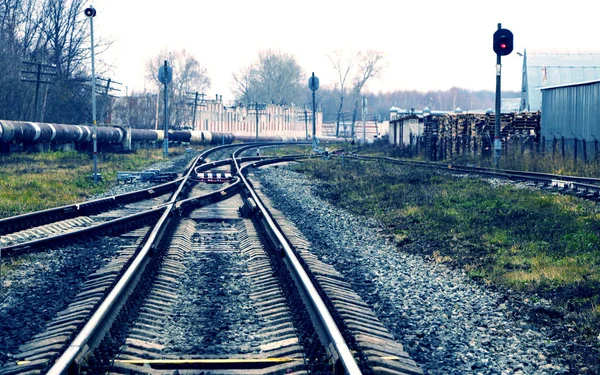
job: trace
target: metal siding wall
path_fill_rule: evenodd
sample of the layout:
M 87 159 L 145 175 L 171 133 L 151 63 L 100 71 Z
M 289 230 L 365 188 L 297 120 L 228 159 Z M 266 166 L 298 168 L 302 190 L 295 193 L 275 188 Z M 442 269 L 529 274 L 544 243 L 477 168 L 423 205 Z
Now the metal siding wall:
M 566 138 L 582 137 L 587 140 L 593 140 L 594 136 L 600 140 L 600 83 L 592 83 L 594 84 L 577 85 L 544 90 L 542 92 L 543 97 L 542 104 L 542 122 L 541 126 L 542 134 L 547 138 L 564 136 Z

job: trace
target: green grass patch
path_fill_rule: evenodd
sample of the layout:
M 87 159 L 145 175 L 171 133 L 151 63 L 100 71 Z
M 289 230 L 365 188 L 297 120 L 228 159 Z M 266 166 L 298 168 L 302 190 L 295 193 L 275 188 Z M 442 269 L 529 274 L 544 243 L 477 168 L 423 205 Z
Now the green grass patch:
M 597 204 L 568 196 L 551 194 L 529 189 L 518 189 L 510 185 L 493 185 L 479 178 L 453 176 L 432 170 L 394 165 L 382 162 L 365 162 L 345 160 L 343 167 L 340 158 L 329 160 L 313 160 L 297 165 L 295 169 L 324 183 L 318 193 L 324 198 L 355 213 L 376 218 L 387 226 L 390 235 L 397 240 L 398 245 L 410 251 L 416 251 L 462 268 L 472 276 L 490 283 L 524 291 L 550 294 L 557 290 L 574 291 L 585 289 L 600 291 L 600 209 Z M 600 304 L 600 293 L 596 292 L 583 297 L 578 292 L 574 295 L 564 294 L 561 303 L 565 303 L 571 298 L 580 298 L 581 306 L 597 311 Z
M 80 202 L 93 195 L 105 191 L 116 183 L 116 175 L 118 171 L 141 170 L 154 163 L 163 160 L 162 149 L 140 149 L 136 153 L 124 154 L 100 153 L 97 159 L 98 170 L 103 179 L 97 184 L 93 184 L 93 161 L 89 154 L 76 152 L 22 153 L 0 154 L 0 217 L 6 217 L 33 211 Z M 170 156 L 180 155 L 185 152 L 185 147 L 174 147 L 170 149 Z

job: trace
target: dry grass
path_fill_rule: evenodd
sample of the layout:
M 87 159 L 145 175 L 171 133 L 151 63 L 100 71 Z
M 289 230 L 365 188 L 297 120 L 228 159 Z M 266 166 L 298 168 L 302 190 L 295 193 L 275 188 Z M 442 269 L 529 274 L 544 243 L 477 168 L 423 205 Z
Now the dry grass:
M 83 201 L 88 197 L 106 190 L 116 183 L 116 172 L 124 170 L 140 170 L 164 158 L 161 149 L 142 149 L 132 154 L 116 154 L 100 153 L 98 159 L 98 170 L 103 179 L 97 185 L 93 185 L 93 162 L 88 154 L 73 152 L 30 153 L 0 154 L 0 218 L 24 213 Z M 171 148 L 170 155 L 183 154 L 184 148 Z

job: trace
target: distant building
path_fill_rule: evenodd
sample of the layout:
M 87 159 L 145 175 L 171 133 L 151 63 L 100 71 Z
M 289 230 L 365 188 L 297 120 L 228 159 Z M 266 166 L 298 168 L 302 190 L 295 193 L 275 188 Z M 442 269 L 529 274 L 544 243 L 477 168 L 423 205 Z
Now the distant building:
M 501 98 L 501 113 L 504 113 L 519 112 L 521 99 L 517 97 L 518 98 Z
M 542 109 L 542 94 L 541 89 L 555 86 L 595 80 L 600 79 L 600 51 L 568 50 L 525 50 L 523 58 L 523 69 L 521 97 L 521 103 L 520 107 L 521 111 L 529 111 L 534 112 Z

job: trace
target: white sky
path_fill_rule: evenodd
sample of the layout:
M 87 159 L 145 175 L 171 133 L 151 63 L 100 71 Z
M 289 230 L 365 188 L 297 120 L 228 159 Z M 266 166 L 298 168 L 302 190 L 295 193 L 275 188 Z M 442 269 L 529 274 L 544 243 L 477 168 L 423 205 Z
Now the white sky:
M 96 0 L 91 3 L 98 10 L 94 23 L 94 37 L 114 39 L 114 45 L 100 57 L 114 66 L 110 77 L 131 89 L 144 89 L 144 62 L 163 48 L 174 50 L 187 49 L 207 70 L 213 85 L 206 93 L 209 98 L 219 93 L 226 102 L 234 99 L 231 93 L 232 73 L 255 62 L 260 50 L 273 49 L 292 54 L 306 73 L 306 80 L 314 71 L 322 87 L 336 84 L 336 74 L 327 56 L 337 50 L 376 50 L 383 54 L 387 66 L 381 78 L 369 83 L 367 90 L 373 92 L 415 89 L 419 91 L 447 89 L 453 86 L 474 90 L 495 90 L 495 70 L 496 56 L 492 48 L 492 36 L 499 23 L 514 33 L 514 53 L 502 58 L 502 90 L 521 90 L 522 57 L 516 54 L 526 49 L 559 48 L 600 49 L 600 26 L 595 0 L 559 0 L 425 0 L 421 1 L 409 0 L 305 0 L 293 2 L 282 0 L 181 0 L 159 1 L 125 0 Z

